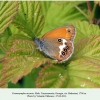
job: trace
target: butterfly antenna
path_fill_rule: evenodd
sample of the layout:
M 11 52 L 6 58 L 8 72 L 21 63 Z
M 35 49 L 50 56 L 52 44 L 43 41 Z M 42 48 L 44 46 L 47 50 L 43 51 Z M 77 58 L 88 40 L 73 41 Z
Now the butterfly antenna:
M 35 35 L 34 36 L 32 39 L 34 41 L 37 37 L 34 31 L 31 32 Z M 34 49 L 32 49 L 32 51 L 29 55 L 29 57 L 32 56 Z
M 36 35 L 33 31 L 34 35 L 34 36 L 33 40 L 38 37 Z
M 34 30 L 32 30 L 33 35 L 34 33 L 33 42 L 36 37 L 37 39 L 37 36 Z

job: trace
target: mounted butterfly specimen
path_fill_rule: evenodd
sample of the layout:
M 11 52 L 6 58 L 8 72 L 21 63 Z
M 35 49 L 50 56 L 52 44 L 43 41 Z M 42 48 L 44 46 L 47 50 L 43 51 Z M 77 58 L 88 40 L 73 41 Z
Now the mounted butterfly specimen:
M 38 39 L 40 38 L 35 38 L 34 41 L 40 51 L 42 51 L 48 56 L 59 61 L 65 61 L 69 59 L 73 53 L 74 49 L 74 43 L 73 45 L 74 39 L 76 34 L 75 27 L 71 25 L 67 26 L 66 26 L 55 29 L 49 32 L 42 36 L 42 38 Z

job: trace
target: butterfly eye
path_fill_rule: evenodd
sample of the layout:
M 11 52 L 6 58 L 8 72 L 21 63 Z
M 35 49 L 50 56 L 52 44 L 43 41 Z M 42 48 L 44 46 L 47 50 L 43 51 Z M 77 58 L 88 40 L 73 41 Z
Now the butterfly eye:
M 62 39 L 58 39 L 58 42 L 62 42 Z
M 62 55 L 65 55 L 65 52 L 62 52 Z
M 67 45 L 67 42 L 65 42 L 65 45 Z
M 60 54 L 60 58 L 63 58 L 62 54 L 61 56 Z
M 65 48 L 64 50 L 66 53 L 67 49 L 67 48 Z
M 68 33 L 70 33 L 71 32 L 68 28 Z
M 68 45 L 67 47 L 66 45 L 66 49 L 69 49 Z

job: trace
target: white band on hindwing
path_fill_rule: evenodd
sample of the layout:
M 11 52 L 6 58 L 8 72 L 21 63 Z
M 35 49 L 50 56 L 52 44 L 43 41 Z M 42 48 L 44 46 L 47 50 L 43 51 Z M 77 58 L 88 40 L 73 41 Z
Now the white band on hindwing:
M 60 55 L 58 56 L 63 55 L 61 53 L 66 46 L 65 43 L 68 41 L 65 39 L 61 39 L 63 44 L 59 46 L 60 50 L 59 53 Z

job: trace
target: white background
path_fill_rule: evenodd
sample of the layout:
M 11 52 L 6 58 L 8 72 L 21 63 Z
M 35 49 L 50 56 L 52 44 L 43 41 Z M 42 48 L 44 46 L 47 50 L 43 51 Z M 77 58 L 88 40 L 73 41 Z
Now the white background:
M 99 88 L 95 89 L 94 88 L 92 89 L 71 89 L 73 88 L 69 89 L 71 88 L 65 89 L 48 89 L 50 88 L 44 89 L 38 89 L 40 88 L 36 89 L 11 89 L 1 88 L 0 91 L 0 100 L 56 100 L 54 99 L 59 100 L 100 100 L 100 90 Z M 77 94 L 67 94 L 66 97 L 27 97 L 27 94 L 25 94 L 26 93 L 34 93 L 34 96 L 40 95 L 35 93 L 39 93 L 38 92 L 39 92 L 41 96 L 41 92 L 44 93 L 64 93 L 62 94 L 67 93 L 79 93 Z M 24 93 L 24 94 L 13 94 L 15 93 Z M 80 92 L 82 93 L 84 94 L 80 94 Z

